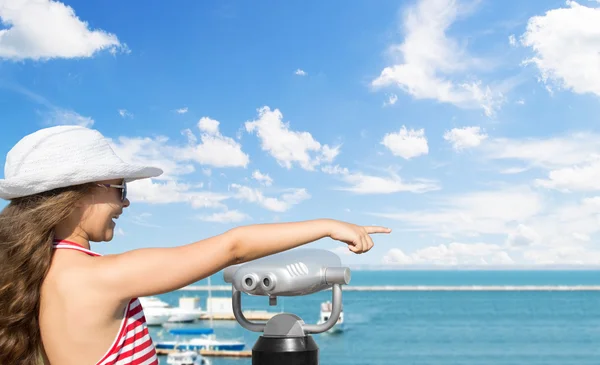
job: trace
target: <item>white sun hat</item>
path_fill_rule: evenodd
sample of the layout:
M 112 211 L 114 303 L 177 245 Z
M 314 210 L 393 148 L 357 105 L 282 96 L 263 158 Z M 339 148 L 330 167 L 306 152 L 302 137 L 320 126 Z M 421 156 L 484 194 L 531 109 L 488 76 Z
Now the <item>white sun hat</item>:
M 58 188 L 98 181 L 116 179 L 124 179 L 128 182 L 140 179 L 154 177 L 161 175 L 163 171 L 156 167 L 135 165 L 124 162 L 114 151 L 105 137 L 96 130 L 70 125 L 72 126 L 56 126 L 39 130 L 22 138 L 7 154 L 4 172 L 4 179 L 0 179 L 0 198 L 7 200 L 47 191 Z

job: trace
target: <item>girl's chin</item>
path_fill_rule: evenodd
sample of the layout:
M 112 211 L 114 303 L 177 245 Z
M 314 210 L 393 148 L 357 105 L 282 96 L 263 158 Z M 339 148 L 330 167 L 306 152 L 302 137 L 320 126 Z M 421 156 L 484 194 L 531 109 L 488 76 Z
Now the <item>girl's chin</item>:
M 116 225 L 117 224 L 113 221 L 111 221 L 107 226 L 103 234 L 103 241 L 107 242 L 108 241 L 112 240 L 112 239 L 114 236 Z

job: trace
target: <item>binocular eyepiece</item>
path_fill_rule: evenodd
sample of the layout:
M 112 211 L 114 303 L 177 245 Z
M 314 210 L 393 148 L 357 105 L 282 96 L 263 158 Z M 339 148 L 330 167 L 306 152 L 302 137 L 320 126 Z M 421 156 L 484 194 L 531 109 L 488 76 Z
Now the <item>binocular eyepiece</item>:
M 265 275 L 261 281 L 256 273 L 250 273 L 243 276 L 241 283 L 244 292 L 252 293 L 256 289 L 259 284 L 262 288 L 263 292 L 267 292 L 271 290 L 275 287 L 275 283 L 276 279 L 274 277 L 271 273 Z

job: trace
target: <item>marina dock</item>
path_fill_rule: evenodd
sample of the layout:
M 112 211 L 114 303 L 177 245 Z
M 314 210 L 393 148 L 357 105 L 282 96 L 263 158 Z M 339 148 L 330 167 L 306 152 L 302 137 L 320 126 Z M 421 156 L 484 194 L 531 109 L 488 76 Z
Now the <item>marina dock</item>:
M 277 312 L 255 311 L 243 311 L 245 318 L 249 320 L 256 320 L 261 321 L 270 319 L 277 314 L 280 314 Z M 235 320 L 235 317 L 232 312 L 230 313 L 213 313 L 211 316 L 207 313 L 200 315 L 199 320 L 208 320 L 212 318 L 212 320 Z
M 213 350 L 203 349 L 203 350 L 196 351 L 203 356 L 210 357 L 231 357 L 235 358 L 250 357 L 253 355 L 251 350 L 240 351 L 220 350 Z M 171 350 L 157 349 L 157 355 L 167 355 L 173 352 L 176 352 L 180 350 Z
M 356 286 L 348 285 L 343 287 L 343 291 L 600 291 L 600 286 L 530 286 L 526 285 L 492 286 L 480 286 L 476 285 L 468 286 L 412 286 L 408 285 L 404 286 Z M 201 286 L 193 285 L 178 289 L 180 291 L 208 291 L 210 287 L 210 291 L 231 291 L 231 285 L 221 285 Z

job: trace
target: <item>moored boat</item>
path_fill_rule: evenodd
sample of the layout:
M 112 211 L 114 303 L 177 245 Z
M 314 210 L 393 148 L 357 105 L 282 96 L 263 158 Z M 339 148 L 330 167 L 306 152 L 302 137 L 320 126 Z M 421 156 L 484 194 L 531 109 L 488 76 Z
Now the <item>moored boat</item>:
M 184 351 L 179 351 L 168 354 L 167 359 L 167 365 L 210 365 L 210 362 L 200 354 L 196 352 L 189 350 L 182 350 Z
M 168 331 L 177 338 L 170 340 L 162 340 L 156 341 L 156 350 L 180 350 L 184 349 L 197 351 L 200 350 L 233 351 L 242 351 L 245 347 L 245 342 L 238 340 L 223 340 L 217 339 L 212 328 L 173 328 Z M 190 336 L 198 336 L 188 339 L 181 339 L 178 337 L 183 335 Z
M 327 301 L 322 303 L 321 304 L 320 317 L 318 323 L 320 324 L 326 322 L 330 318 L 332 311 L 332 302 Z M 342 307 L 338 320 L 334 326 L 327 331 L 329 333 L 338 333 L 344 331 L 344 312 Z

